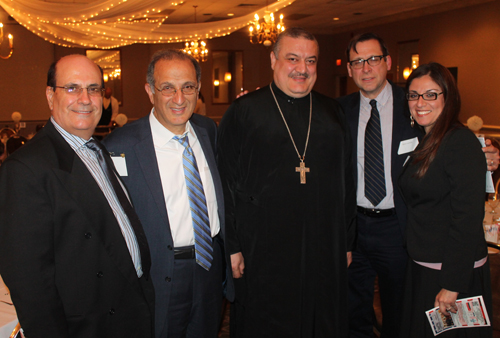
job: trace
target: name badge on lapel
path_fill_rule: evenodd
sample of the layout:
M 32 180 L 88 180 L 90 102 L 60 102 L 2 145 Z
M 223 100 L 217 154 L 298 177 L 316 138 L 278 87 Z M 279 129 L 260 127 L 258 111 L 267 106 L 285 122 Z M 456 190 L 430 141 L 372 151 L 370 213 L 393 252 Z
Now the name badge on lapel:
M 414 138 L 401 141 L 399 147 L 398 151 L 398 155 L 399 155 L 411 152 L 416 148 L 419 143 L 418 139 L 419 138 L 415 137 Z
M 120 176 L 128 176 L 128 173 L 126 163 L 125 154 L 122 154 L 117 156 L 111 155 L 111 160 L 112 158 L 115 167 L 117 171 Z

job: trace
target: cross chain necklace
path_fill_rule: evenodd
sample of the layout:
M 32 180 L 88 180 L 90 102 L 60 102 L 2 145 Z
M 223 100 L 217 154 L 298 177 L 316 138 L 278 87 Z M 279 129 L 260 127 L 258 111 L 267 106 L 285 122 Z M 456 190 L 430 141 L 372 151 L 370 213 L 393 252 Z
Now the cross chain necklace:
M 307 135 L 304 152 L 302 156 L 300 154 L 298 150 L 292 135 L 282 111 L 272 88 L 272 84 L 270 84 L 270 89 L 279 111 L 287 129 L 292 142 L 300 161 L 300 166 L 295 168 L 295 172 L 300 172 L 300 184 L 306 184 L 306 172 L 310 172 L 310 168 L 306 167 L 304 161 L 306 152 L 308 145 L 311 127 L 312 113 L 312 95 L 313 94 L 309 93 L 310 97 L 310 106 L 309 123 Z

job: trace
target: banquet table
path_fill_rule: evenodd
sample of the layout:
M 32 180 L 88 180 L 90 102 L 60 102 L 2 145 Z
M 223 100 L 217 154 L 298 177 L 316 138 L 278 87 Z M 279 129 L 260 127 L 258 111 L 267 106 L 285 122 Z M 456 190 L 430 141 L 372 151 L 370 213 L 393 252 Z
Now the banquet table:
M 0 275 L 0 338 L 8 338 L 14 329 L 18 322 L 16 312 L 14 306 L 2 302 L 12 303 L 12 301 L 8 290 Z
M 485 204 L 485 213 L 484 218 L 483 225 L 485 232 L 486 241 L 495 244 L 500 244 L 500 237 L 496 232 L 492 232 L 491 225 L 500 223 L 500 206 L 495 209 L 496 213 L 494 214 L 491 213 L 491 208 L 487 202 Z M 498 253 L 498 250 L 489 248 L 489 253 Z

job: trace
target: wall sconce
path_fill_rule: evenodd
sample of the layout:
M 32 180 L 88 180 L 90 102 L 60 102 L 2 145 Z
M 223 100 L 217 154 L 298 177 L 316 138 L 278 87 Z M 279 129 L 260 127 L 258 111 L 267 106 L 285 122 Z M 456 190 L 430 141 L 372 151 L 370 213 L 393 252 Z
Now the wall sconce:
M 412 54 L 411 57 L 411 68 L 409 67 L 405 67 L 403 71 L 403 77 L 406 81 L 414 69 L 416 69 L 419 65 L 419 54 Z
M 214 86 L 219 86 L 220 84 L 219 80 L 214 80 Z
M 412 69 L 416 69 L 419 65 L 419 54 L 412 54 L 411 58 L 412 62 Z
M 231 82 L 232 78 L 232 76 L 230 72 L 226 72 L 224 76 L 224 81 L 227 82 Z
M 103 76 L 104 82 L 108 82 L 109 78 L 108 74 L 104 73 L 106 74 L 103 74 Z
M 4 59 L 8 59 L 12 56 L 13 52 L 13 38 L 12 34 L 9 34 L 8 37 L 10 52 L 7 56 L 4 56 L 0 55 L 0 58 Z M 3 25 L 0 21 L 0 46 L 3 42 Z
M 405 68 L 404 68 L 403 72 L 403 76 L 406 81 L 410 75 L 412 71 L 413 70 L 408 67 L 407 67 Z

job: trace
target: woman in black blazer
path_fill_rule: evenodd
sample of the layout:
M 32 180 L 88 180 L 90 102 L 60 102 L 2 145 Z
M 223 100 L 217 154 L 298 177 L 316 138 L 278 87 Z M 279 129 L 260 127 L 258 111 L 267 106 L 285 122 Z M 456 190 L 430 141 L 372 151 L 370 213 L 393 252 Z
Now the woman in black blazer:
M 454 78 L 446 68 L 436 62 L 417 67 L 407 81 L 407 97 L 412 118 L 427 134 L 408 160 L 399 181 L 400 189 L 408 207 L 407 246 L 410 258 L 406 279 L 402 328 L 401 337 L 435 337 L 424 312 L 439 306 L 441 313 L 447 316 L 457 311 L 456 299 L 482 295 L 491 315 L 491 294 L 488 255 L 482 225 L 484 214 L 485 177 L 486 165 L 480 144 L 474 134 L 457 121 L 460 109 L 460 97 Z M 439 337 L 492 337 L 491 327 L 457 329 L 445 331 Z

